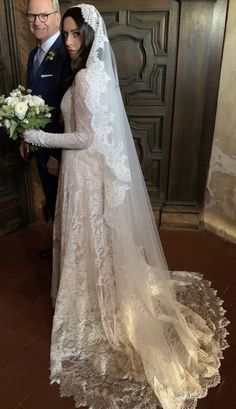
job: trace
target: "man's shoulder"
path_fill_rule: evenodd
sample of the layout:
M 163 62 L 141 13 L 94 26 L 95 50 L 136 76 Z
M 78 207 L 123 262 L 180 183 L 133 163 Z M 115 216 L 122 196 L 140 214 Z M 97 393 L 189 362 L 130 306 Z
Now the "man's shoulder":
M 57 49 L 61 51 L 66 52 L 63 40 L 61 36 L 61 34 L 60 34 L 52 45 L 51 44 L 50 50 L 53 49 Z
M 57 63 L 62 63 L 66 60 L 68 59 L 67 51 L 66 50 L 61 35 L 60 35 L 52 45 L 48 51 L 47 55 L 47 59 L 49 59 L 53 60 Z
M 61 33 L 50 47 L 47 53 L 47 55 L 50 51 L 54 51 L 61 54 L 66 55 L 67 55 L 66 49 L 65 48 L 64 43 L 62 39 L 61 35 Z M 29 58 L 33 56 L 37 50 L 38 48 L 38 46 L 35 46 L 29 53 Z

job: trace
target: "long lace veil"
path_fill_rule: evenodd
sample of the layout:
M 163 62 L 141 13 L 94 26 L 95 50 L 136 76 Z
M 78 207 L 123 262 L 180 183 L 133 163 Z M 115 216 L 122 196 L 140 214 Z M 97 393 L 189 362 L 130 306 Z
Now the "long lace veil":
M 89 88 L 84 98 L 84 103 L 91 114 L 91 125 L 94 135 L 94 141 L 91 149 L 104 158 L 104 219 L 111 232 L 112 249 L 117 301 L 113 308 L 105 288 L 100 290 L 99 301 L 103 311 L 103 327 L 111 347 L 118 350 L 125 347 L 119 331 L 119 322 L 121 318 L 130 342 L 141 357 L 147 379 L 162 404 L 168 400 L 174 404 L 168 408 L 195 407 L 196 399 L 205 395 L 207 388 L 219 382 L 218 367 L 222 349 L 226 347 L 224 327 L 226 323 L 222 317 L 224 312 L 219 305 L 220 301 L 198 274 L 174 273 L 169 272 L 158 234 L 149 199 L 119 88 L 115 59 L 108 38 L 104 22 L 98 11 L 91 5 L 79 4 L 84 20 L 93 28 L 95 36 L 85 69 L 85 78 Z M 196 306 L 195 311 L 189 308 L 186 293 L 194 288 L 203 293 L 204 305 Z M 181 406 L 183 401 L 189 401 L 189 406 Z M 208 307 L 208 315 L 204 312 Z

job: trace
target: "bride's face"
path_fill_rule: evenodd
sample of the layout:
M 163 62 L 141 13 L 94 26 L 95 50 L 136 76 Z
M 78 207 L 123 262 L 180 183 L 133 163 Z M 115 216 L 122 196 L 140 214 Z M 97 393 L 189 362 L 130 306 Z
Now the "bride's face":
M 65 45 L 70 56 L 72 60 L 77 58 L 80 52 L 82 45 L 82 38 L 78 26 L 72 17 L 66 17 L 63 24 L 63 32 Z

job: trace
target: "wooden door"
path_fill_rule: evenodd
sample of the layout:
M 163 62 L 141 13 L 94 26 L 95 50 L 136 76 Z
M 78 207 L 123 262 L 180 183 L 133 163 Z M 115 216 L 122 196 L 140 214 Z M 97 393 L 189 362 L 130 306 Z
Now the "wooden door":
M 19 155 L 18 146 L 10 140 L 6 135 L 3 128 L 0 128 L 0 234 L 12 231 L 32 220 L 32 208 L 29 184 L 29 177 L 22 160 Z M 0 94 L 8 95 L 9 91 L 13 89 L 18 84 L 19 78 L 17 60 L 17 49 L 14 36 L 14 19 L 12 2 L 8 0 L 1 2 L 0 7 Z M 7 30 L 11 27 L 10 31 Z
M 116 56 L 121 89 L 126 109 L 152 204 L 156 217 L 162 225 L 175 226 L 195 227 L 199 225 L 201 210 L 203 206 L 208 169 L 214 132 L 215 119 L 228 0 L 110 0 L 91 0 L 90 3 L 95 5 L 104 17 L 110 40 Z M 60 2 L 63 12 L 70 6 L 78 4 L 76 0 L 65 0 Z
M 178 4 L 170 0 L 128 1 L 119 1 L 102 0 L 89 2 L 97 7 L 103 16 L 106 24 L 110 41 L 116 57 L 121 90 L 144 176 L 154 210 L 159 210 L 166 199 L 168 184 L 168 174 L 170 147 L 175 72 L 176 60 L 178 13 L 179 8 Z M 78 1 L 61 1 L 62 12 L 70 6 L 78 4 Z

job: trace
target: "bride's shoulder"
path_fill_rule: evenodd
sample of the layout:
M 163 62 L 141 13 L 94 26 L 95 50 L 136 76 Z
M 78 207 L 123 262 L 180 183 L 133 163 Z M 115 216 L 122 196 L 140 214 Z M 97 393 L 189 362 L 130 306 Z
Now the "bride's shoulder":
M 94 71 L 89 68 L 85 68 L 83 69 L 82 69 L 76 74 L 75 79 L 75 87 L 80 90 L 83 90 L 87 89 L 92 85 L 94 88 L 94 82 L 96 82 L 96 76 Z
M 86 91 L 88 86 L 88 83 L 86 77 L 86 69 L 82 69 L 75 75 L 73 84 L 72 85 L 72 93 L 73 91 L 73 87 L 77 97 L 81 97 Z
M 88 69 L 87 67 L 82 69 L 76 74 L 75 79 L 76 81 L 80 81 L 81 79 L 85 80 L 89 81 L 88 80 L 97 78 L 99 75 L 98 70 L 94 70 L 94 69 L 90 67 Z M 104 75 L 104 72 L 102 72 L 102 75 Z

